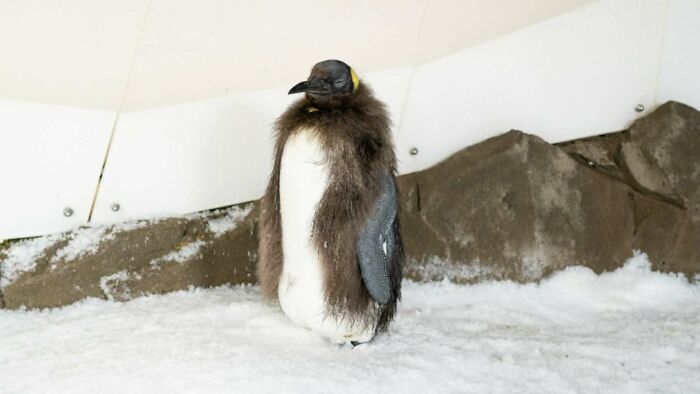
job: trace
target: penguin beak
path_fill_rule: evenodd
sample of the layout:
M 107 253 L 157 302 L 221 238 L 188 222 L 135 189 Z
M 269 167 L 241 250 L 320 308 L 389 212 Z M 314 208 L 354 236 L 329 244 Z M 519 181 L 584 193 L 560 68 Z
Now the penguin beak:
M 314 94 L 322 95 L 331 93 L 331 88 L 330 84 L 320 79 L 309 79 L 311 80 L 304 81 L 297 84 L 289 90 L 288 94 L 292 94 L 304 92 Z

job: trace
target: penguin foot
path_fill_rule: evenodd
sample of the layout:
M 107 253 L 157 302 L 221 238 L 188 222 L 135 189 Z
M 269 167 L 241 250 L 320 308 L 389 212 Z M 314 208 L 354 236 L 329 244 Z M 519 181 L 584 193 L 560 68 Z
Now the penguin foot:
M 341 348 L 346 348 L 353 349 L 356 347 L 364 344 L 364 342 L 354 341 L 348 341 L 337 345 Z

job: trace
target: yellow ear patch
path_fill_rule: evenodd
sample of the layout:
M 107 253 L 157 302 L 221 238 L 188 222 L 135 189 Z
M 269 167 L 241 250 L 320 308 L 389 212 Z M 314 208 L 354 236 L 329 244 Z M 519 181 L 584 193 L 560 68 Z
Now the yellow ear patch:
M 353 84 L 353 92 L 354 92 L 358 89 L 359 83 L 359 79 L 357 75 L 351 67 L 350 70 L 350 71 Z

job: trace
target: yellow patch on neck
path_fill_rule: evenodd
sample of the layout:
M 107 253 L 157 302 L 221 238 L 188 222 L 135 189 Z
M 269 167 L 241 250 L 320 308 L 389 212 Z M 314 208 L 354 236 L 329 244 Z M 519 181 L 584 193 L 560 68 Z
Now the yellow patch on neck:
M 350 71 L 353 84 L 353 92 L 354 92 L 358 89 L 359 83 L 359 79 L 357 75 L 351 67 L 350 70 Z
M 311 106 L 306 108 L 307 112 L 310 113 L 319 111 L 319 109 Z

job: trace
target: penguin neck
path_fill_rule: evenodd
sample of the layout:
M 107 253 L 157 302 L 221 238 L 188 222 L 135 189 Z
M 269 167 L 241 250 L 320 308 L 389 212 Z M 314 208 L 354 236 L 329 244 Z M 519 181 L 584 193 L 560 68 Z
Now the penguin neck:
M 346 158 L 343 148 L 349 146 L 361 156 L 364 163 L 369 163 L 376 159 L 382 162 L 384 167 L 388 169 L 394 169 L 395 163 L 391 138 L 390 121 L 384 104 L 373 96 L 371 88 L 361 83 L 353 96 L 347 101 L 347 105 L 339 109 L 317 108 L 318 103 L 310 101 L 306 96 L 301 98 L 282 114 L 275 124 L 279 134 L 276 160 L 280 159 L 283 146 L 288 137 L 305 128 L 314 130 L 314 134 L 318 136 L 321 146 L 328 151 L 329 162 L 340 161 L 340 167 L 346 166 Z
M 307 112 L 311 113 L 319 111 L 324 111 L 343 110 L 357 107 L 360 104 L 365 101 L 364 98 L 371 97 L 371 93 L 361 82 L 354 93 L 348 95 L 328 96 L 315 95 L 306 93 L 305 98 L 306 104 L 305 108 Z
M 323 96 L 307 95 L 305 99 L 307 104 L 306 109 L 309 113 L 320 111 L 338 110 L 347 107 L 348 97 L 328 96 Z

